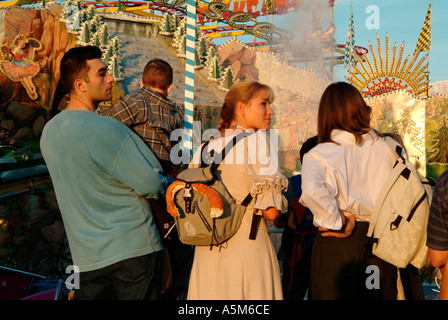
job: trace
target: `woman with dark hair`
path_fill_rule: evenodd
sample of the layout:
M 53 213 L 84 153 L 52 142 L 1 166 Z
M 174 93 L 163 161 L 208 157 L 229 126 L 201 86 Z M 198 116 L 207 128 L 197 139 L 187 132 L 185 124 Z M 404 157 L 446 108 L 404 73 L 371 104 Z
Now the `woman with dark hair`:
M 250 134 L 237 142 L 217 168 L 216 174 L 236 201 L 240 204 L 250 192 L 253 198 L 246 210 L 240 227 L 235 235 L 217 248 L 210 250 L 210 246 L 196 246 L 187 299 L 238 300 L 255 300 L 282 299 L 282 290 L 279 265 L 267 228 L 266 220 L 274 220 L 283 212 L 287 210 L 287 200 L 281 193 L 287 189 L 288 181 L 279 171 L 277 150 L 271 147 L 266 131 L 270 125 L 270 119 L 273 113 L 270 105 L 274 99 L 274 95 L 270 87 L 253 81 L 241 81 L 232 86 L 226 96 L 221 113 L 221 120 L 216 131 L 217 135 L 213 138 L 203 152 L 197 151 L 190 166 L 196 166 L 200 163 L 202 155 L 208 154 L 213 150 L 216 155 L 239 133 L 244 131 Z M 259 222 L 255 238 L 249 238 L 254 220 Z
M 352 85 L 342 82 L 330 84 L 321 97 L 318 114 L 318 136 L 319 144 L 304 156 L 302 171 L 302 196 L 300 201 L 313 212 L 315 224 L 319 226 L 319 232 L 314 243 L 311 270 L 311 278 L 313 299 L 388 299 L 392 300 L 397 298 L 397 268 L 371 254 L 366 243 L 369 220 L 376 199 L 384 183 L 391 172 L 394 159 L 381 133 L 370 127 L 371 108 L 367 106 L 360 92 Z

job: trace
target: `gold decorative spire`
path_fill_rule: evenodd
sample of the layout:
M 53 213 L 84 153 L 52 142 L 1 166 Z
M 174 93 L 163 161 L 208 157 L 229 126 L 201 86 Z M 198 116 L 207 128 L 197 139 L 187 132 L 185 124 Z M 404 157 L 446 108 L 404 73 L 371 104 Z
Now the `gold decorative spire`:
M 346 69 L 349 75 L 346 79 L 361 91 L 364 96 L 373 96 L 397 90 L 406 90 L 413 94 L 418 95 L 427 92 L 429 81 L 425 70 L 429 64 L 422 65 L 428 58 L 428 54 L 419 60 L 420 48 L 418 48 L 412 56 L 404 51 L 404 41 L 397 51 L 397 43 L 394 44 L 393 48 L 389 48 L 389 37 L 386 33 L 385 47 L 382 48 L 379 36 L 377 34 L 377 47 L 375 51 L 371 42 L 369 41 L 370 52 L 363 57 L 363 60 L 355 54 L 357 64 L 352 66 L 352 70 Z

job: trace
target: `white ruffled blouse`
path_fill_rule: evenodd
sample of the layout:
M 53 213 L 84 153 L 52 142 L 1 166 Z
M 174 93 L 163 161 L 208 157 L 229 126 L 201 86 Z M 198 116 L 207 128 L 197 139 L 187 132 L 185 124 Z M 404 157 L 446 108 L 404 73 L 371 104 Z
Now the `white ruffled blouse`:
M 270 207 L 274 207 L 283 213 L 287 212 L 288 206 L 287 200 L 282 193 L 288 188 L 288 181 L 286 177 L 280 173 L 278 154 L 276 148 L 277 142 L 271 143 L 271 139 L 264 130 L 258 130 L 240 141 L 230 150 L 223 162 L 226 165 L 232 165 L 230 170 L 222 170 L 218 167 L 217 173 L 228 188 L 231 195 L 238 201 L 243 201 L 249 192 L 255 200 L 252 208 L 264 210 Z M 241 131 L 237 130 L 232 134 L 228 134 L 224 137 L 219 137 L 212 140 L 209 144 L 207 150 L 207 154 L 214 150 L 215 154 L 219 154 L 227 143 L 231 141 L 235 135 Z M 200 162 L 200 152 L 196 152 L 189 167 L 197 167 Z

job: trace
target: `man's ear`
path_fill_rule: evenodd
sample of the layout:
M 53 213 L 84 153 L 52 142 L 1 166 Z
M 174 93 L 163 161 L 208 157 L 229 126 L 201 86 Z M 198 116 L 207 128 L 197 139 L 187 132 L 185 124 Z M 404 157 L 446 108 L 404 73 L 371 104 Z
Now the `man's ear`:
M 74 88 L 83 92 L 86 92 L 86 84 L 85 80 L 81 79 L 76 79 L 74 82 Z
M 143 88 L 144 85 L 143 81 L 140 81 L 140 88 Z
M 170 92 L 172 88 L 172 83 L 166 90 L 166 91 L 167 96 Z

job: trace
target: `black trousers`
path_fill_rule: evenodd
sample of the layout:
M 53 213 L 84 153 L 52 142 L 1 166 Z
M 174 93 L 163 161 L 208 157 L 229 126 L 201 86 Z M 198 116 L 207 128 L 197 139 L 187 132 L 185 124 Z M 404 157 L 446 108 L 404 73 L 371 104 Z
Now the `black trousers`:
M 74 299 L 77 300 L 155 300 L 160 299 L 161 289 L 161 281 L 162 251 L 158 251 L 153 253 L 121 261 L 100 269 L 86 272 L 80 272 L 80 288 L 75 290 Z
M 311 283 L 314 300 L 396 300 L 397 296 L 397 268 L 394 266 L 371 254 L 366 242 L 367 237 L 368 223 L 364 222 L 357 222 L 353 232 L 348 238 L 325 237 L 321 236 L 321 232 L 318 233 L 313 248 L 311 267 Z

